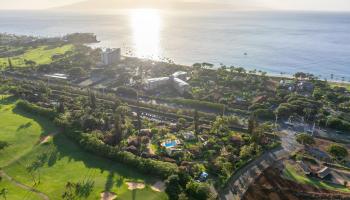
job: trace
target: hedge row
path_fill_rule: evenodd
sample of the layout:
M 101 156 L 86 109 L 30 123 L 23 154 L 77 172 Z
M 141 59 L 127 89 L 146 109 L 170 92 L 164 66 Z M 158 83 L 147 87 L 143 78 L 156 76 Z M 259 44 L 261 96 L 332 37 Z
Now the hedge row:
M 196 108 L 200 109 L 200 108 L 216 110 L 216 111 L 220 112 L 224 109 L 224 105 L 223 104 L 215 103 L 204 101 L 188 99 L 176 98 L 174 98 L 170 99 L 170 98 L 166 100 L 172 103 L 180 104 L 191 107 L 192 108 Z
M 48 118 L 48 119 L 53 120 L 54 120 L 57 115 L 57 114 L 54 109 L 45 108 L 38 106 L 28 102 L 28 101 L 23 100 L 19 100 L 15 106 L 23 110 L 32 114 L 37 115 Z
M 129 152 L 121 151 L 117 148 L 112 146 L 107 145 L 93 134 L 77 132 L 71 132 L 67 133 L 67 135 L 77 141 L 81 146 L 81 147 L 87 151 L 103 157 L 111 159 L 131 167 L 135 168 L 139 171 L 143 173 L 152 174 L 161 178 L 166 178 L 169 176 L 178 172 L 178 168 L 176 164 L 154 160 L 152 159 L 139 157 Z

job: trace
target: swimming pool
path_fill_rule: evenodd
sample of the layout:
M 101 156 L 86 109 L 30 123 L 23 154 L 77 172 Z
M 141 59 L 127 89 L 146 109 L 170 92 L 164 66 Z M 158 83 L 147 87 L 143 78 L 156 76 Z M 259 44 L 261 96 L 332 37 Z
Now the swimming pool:
M 161 143 L 161 146 L 167 148 L 172 148 L 180 144 L 180 141 L 176 139 L 174 140 L 168 140 Z
M 176 146 L 177 144 L 177 143 L 174 139 L 173 141 L 167 142 L 164 143 L 164 145 L 166 148 L 170 148 Z

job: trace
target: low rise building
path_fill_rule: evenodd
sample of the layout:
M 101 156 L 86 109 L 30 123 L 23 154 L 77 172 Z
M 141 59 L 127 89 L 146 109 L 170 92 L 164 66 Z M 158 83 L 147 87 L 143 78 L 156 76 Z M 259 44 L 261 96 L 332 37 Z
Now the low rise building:
M 173 86 L 181 95 L 185 93 L 190 87 L 190 86 L 187 82 L 177 77 L 181 77 L 184 78 L 184 75 L 187 75 L 187 72 L 183 72 L 179 71 L 181 72 L 176 72 L 170 76 L 168 77 L 163 77 L 147 79 L 145 82 L 145 89 L 148 90 L 154 90 L 162 86 L 169 85 Z
M 183 71 L 178 71 L 171 75 L 173 78 L 178 78 L 182 80 L 186 80 L 187 76 L 187 72 Z
M 188 83 L 178 78 L 175 78 L 171 79 L 173 87 L 181 94 L 183 94 L 187 91 L 189 90 L 190 86 Z
M 331 171 L 330 168 L 326 167 L 323 168 L 317 172 L 317 176 L 322 179 L 326 178 L 329 174 L 330 176 Z
M 155 78 L 147 79 L 145 88 L 148 90 L 153 90 L 161 86 L 164 86 L 169 83 L 170 78 L 168 77 L 161 77 L 159 78 Z

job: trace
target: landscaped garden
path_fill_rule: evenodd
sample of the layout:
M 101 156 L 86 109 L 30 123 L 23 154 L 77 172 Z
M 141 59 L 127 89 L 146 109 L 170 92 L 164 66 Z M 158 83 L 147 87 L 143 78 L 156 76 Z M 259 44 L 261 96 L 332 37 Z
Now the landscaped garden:
M 7 142 L 9 145 L 0 151 L 0 162 L 2 170 L 16 181 L 27 186 L 32 187 L 47 195 L 51 199 L 62 199 L 63 194 L 72 194 L 89 199 L 99 199 L 102 192 L 106 191 L 115 193 L 119 199 L 167 199 L 166 193 L 154 191 L 151 187 L 157 180 L 138 173 L 125 166 L 85 152 L 73 142 L 69 140 L 49 121 L 43 118 L 29 114 L 16 107 L 14 98 L 9 96 L 1 96 L 0 109 L 0 125 L 2 128 L 0 131 L 0 141 Z M 5 176 L 0 183 L 0 189 L 7 188 L 7 198 L 13 200 L 26 198 L 35 199 L 40 199 L 40 196 L 32 192 L 27 191 L 19 187 L 13 182 L 9 182 Z M 130 185 L 139 183 L 140 189 L 131 190 Z

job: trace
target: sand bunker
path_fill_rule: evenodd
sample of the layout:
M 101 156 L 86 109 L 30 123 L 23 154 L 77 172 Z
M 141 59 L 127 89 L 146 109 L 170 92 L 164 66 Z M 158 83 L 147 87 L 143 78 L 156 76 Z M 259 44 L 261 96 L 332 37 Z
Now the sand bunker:
M 51 138 L 57 134 L 58 133 L 53 133 L 49 134 L 46 136 L 40 139 L 40 144 L 43 144 L 48 142 Z
M 131 190 L 140 189 L 144 189 L 145 188 L 145 184 L 144 183 L 130 182 L 126 182 L 127 186 L 128 184 L 128 189 Z
M 165 189 L 165 183 L 162 181 L 158 181 L 150 187 L 152 188 L 151 189 L 157 192 L 163 192 Z
M 115 193 L 111 192 L 103 192 L 100 194 L 101 200 L 114 200 L 117 196 Z
M 49 135 L 47 136 L 42 139 L 41 140 L 40 144 L 43 144 L 48 142 L 52 137 L 52 135 Z

